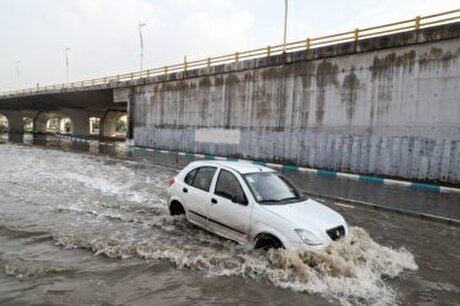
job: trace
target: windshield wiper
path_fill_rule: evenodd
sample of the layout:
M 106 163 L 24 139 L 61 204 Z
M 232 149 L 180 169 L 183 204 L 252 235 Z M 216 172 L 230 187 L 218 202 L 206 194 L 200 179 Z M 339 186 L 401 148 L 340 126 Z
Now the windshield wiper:
M 267 199 L 265 200 L 259 201 L 259 203 L 274 202 L 280 202 L 284 200 L 271 199 Z
M 269 203 L 267 202 L 277 203 L 290 201 L 297 200 L 304 200 L 305 198 L 305 196 L 294 196 L 296 197 L 291 197 L 280 199 L 268 199 L 260 201 L 258 202 L 261 203 Z
M 297 200 L 301 200 L 301 201 L 306 199 L 307 197 L 304 195 L 298 195 L 300 196 L 291 197 L 283 199 L 283 201 Z
M 282 201 L 288 201 L 293 200 L 300 199 L 300 197 L 296 197 L 298 196 L 294 197 L 290 197 L 282 199 Z

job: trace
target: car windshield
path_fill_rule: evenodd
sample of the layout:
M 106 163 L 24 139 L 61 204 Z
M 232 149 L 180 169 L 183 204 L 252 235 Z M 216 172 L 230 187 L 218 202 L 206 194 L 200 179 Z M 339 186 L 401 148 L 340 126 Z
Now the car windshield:
M 257 172 L 257 173 L 244 174 L 245 179 L 249 186 L 257 202 L 263 204 L 284 204 L 306 199 L 287 179 L 280 174 L 275 172 Z

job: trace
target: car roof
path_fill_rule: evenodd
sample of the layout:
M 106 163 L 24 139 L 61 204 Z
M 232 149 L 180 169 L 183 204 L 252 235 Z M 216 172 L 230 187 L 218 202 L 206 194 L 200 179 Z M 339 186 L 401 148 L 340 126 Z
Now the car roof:
M 205 161 L 195 161 L 189 164 L 191 165 L 198 166 L 208 166 L 225 167 L 230 168 L 242 174 L 261 172 L 274 172 L 275 170 L 261 165 L 253 164 L 249 162 L 233 161 L 224 161 L 208 160 Z

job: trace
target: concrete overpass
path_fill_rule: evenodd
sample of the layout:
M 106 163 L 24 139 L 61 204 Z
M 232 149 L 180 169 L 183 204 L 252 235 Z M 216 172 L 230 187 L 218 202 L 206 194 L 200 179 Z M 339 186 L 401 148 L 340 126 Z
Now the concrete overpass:
M 458 184 L 460 180 L 460 9 L 452 12 L 417 18 L 411 20 L 300 41 L 195 61 L 186 61 L 176 65 L 109 77 L 6 93 L 0 97 L 0 113 L 6 114 L 11 121 L 11 127 L 21 131 L 20 117 L 31 111 L 38 119 L 41 113 L 58 112 L 73 118 L 72 134 L 86 135 L 88 129 L 87 118 L 98 114 L 109 127 L 111 113 L 129 112 L 129 136 L 137 145 L 167 149 L 283 162 L 339 171 L 443 182 Z
M 102 127 L 100 132 L 101 136 L 110 136 L 114 134 L 116 118 L 127 113 L 127 105 L 126 101 L 119 103 L 114 103 L 113 93 L 113 89 L 106 86 L 94 86 L 90 88 L 48 90 L 45 92 L 36 92 L 29 94 L 19 94 L 12 96 L 4 97 L 0 97 L 0 113 L 4 115 L 8 118 L 9 127 L 12 132 L 23 132 L 24 127 L 23 118 L 26 117 L 33 118 L 34 124 L 34 132 L 42 133 L 46 132 L 46 124 L 49 119 L 58 117 L 62 118 L 67 116 L 71 121 L 71 133 L 75 135 L 82 135 L 86 136 L 90 133 L 89 124 L 89 117 L 95 117 L 100 118 Z

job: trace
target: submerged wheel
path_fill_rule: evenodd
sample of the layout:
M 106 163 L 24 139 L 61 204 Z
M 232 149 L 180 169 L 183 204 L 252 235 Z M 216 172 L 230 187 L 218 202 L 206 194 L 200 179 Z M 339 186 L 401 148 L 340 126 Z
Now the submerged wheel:
M 280 240 L 274 236 L 269 234 L 264 234 L 260 235 L 256 238 L 255 249 L 261 249 L 266 251 L 270 249 L 284 249 L 284 246 Z
M 181 203 L 177 201 L 173 201 L 169 207 L 170 215 L 181 215 L 185 214 L 185 211 Z

